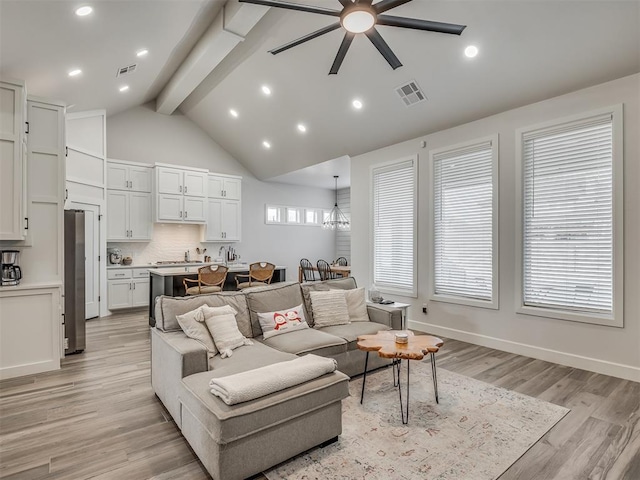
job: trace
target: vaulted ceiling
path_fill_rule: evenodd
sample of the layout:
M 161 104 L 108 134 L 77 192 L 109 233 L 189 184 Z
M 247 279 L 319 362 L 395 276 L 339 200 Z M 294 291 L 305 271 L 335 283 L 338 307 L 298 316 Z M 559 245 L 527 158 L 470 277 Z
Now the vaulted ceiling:
M 508 1 L 443 1 L 415 0 L 392 10 L 388 14 L 468 25 L 461 37 L 386 26 L 377 28 L 404 66 L 393 71 L 367 38 L 357 34 L 338 75 L 327 75 L 344 34 L 340 29 L 274 56 L 267 51 L 334 22 L 334 17 L 229 2 L 197 0 L 59 1 L 0 0 L 0 74 L 26 80 L 31 94 L 63 99 L 76 111 L 105 108 L 110 116 L 162 96 L 164 106 L 167 95 L 184 113 L 258 177 L 285 179 L 292 172 L 333 159 L 345 158 L 434 131 L 640 71 L 640 1 Z M 427 101 L 406 107 L 400 99 L 395 88 L 414 80 L 427 95 Z M 301 3 L 341 9 L 338 0 L 296 0 Z M 116 79 L 117 68 L 138 62 L 136 73 Z M 84 3 L 94 6 L 92 15 L 78 19 L 73 10 Z M 212 26 L 217 21 L 223 30 L 227 51 L 220 48 Z M 471 60 L 462 53 L 467 45 L 477 45 L 480 54 Z M 66 75 L 73 68 L 82 68 L 83 74 L 72 78 Z M 135 53 L 143 48 L 150 50 L 148 56 L 138 59 Z M 357 111 L 350 102 L 360 99 L 364 107 Z M 263 84 L 272 89 L 269 97 L 260 90 Z M 300 122 L 307 128 L 303 134 L 296 128 Z M 125 83 L 131 87 L 125 93 L 118 90 Z M 332 177 L 325 186 L 332 187 Z

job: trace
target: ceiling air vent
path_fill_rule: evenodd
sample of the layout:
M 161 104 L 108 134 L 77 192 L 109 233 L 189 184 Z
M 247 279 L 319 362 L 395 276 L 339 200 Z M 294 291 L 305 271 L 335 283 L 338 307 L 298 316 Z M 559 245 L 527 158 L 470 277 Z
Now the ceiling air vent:
M 417 84 L 415 80 L 396 88 L 396 91 L 405 105 L 408 107 L 416 104 L 426 100 L 426 97 L 423 92 Z
M 116 77 L 118 77 L 131 74 L 135 72 L 137 67 L 137 64 L 132 64 L 127 66 L 119 68 L 117 72 Z

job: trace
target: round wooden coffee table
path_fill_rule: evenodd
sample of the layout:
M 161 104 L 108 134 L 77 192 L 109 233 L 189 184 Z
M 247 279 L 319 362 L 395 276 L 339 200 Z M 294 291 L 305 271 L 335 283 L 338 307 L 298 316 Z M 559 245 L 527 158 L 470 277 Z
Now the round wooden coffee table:
M 431 360 L 432 373 L 436 403 L 439 403 L 438 396 L 435 354 L 444 343 L 440 338 L 428 335 L 415 335 L 410 331 L 388 330 L 390 331 L 381 331 L 373 335 L 363 335 L 357 337 L 357 348 L 366 352 L 361 399 L 362 405 L 365 387 L 369 352 L 376 351 L 380 357 L 393 359 L 394 386 L 398 387 L 403 425 L 408 423 L 409 403 L 409 380 L 410 376 L 409 361 L 407 361 L 406 406 L 403 407 L 401 381 L 400 383 L 401 360 L 421 360 L 428 354 Z M 408 343 L 402 344 L 395 341 L 395 333 L 408 333 Z M 396 372 L 398 380 L 396 384 Z

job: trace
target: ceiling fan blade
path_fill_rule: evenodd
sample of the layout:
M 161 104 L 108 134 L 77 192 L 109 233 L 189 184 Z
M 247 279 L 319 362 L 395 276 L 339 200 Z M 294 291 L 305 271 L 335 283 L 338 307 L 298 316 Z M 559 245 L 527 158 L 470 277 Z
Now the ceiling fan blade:
M 379 33 L 375 28 L 375 27 L 364 33 L 387 61 L 392 68 L 394 70 L 403 65 Z
M 356 0 L 356 3 L 359 5 L 366 5 L 368 6 L 372 4 L 372 0 Z M 412 0 L 407 0 L 410 1 Z
M 346 32 L 333 63 L 329 74 L 337 74 L 340 67 L 353 40 L 355 34 L 350 32 Z
M 342 11 L 315 6 L 311 6 L 275 0 L 239 0 L 239 2 L 266 6 L 293 10 L 339 17 L 341 12 Z
M 379 14 L 409 2 L 413 0 L 383 0 L 373 5 L 375 10 Z
M 353 1 L 351 0 L 338 0 L 343 6 L 344 7 L 348 6 L 353 4 Z
M 393 26 L 421 30 L 460 35 L 467 25 L 461 25 L 446 23 L 411 18 L 386 15 L 378 15 L 376 24 L 378 25 Z
M 279 47 L 268 51 L 274 55 L 275 55 L 296 46 L 330 32 L 340 28 L 340 22 L 335 23 L 311 33 Z

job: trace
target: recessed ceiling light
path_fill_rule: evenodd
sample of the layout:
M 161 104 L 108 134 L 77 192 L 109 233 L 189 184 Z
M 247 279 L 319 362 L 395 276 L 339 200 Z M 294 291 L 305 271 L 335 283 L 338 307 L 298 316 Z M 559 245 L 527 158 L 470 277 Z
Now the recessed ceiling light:
M 271 90 L 268 86 L 264 85 L 261 88 L 262 92 L 266 95 L 271 95 Z
M 88 6 L 83 6 L 75 10 L 75 14 L 78 16 L 86 16 L 92 13 L 93 10 L 92 7 Z
M 478 49 L 476 46 L 472 45 L 468 46 L 467 46 L 464 51 L 465 55 L 469 58 L 471 58 L 475 57 L 478 53 Z
M 262 142 L 262 144 L 265 149 L 269 149 L 271 148 L 271 144 L 267 141 L 266 140 Z
M 237 118 L 239 115 L 237 111 L 233 109 L 230 109 L 229 112 L 229 114 L 235 118 Z
M 297 129 L 302 133 L 305 133 L 307 130 L 306 126 L 303 124 L 301 123 L 297 125 Z
M 124 85 L 119 88 L 120 93 L 121 92 L 124 92 L 128 90 L 129 90 L 129 86 L 128 85 Z
M 75 69 L 70 71 L 69 71 L 68 75 L 71 77 L 73 77 L 81 74 L 82 72 L 82 70 L 80 69 Z
M 142 49 L 136 53 L 137 57 L 142 57 L 147 55 L 148 54 L 148 50 L 146 49 Z
M 357 100 L 353 100 L 352 104 L 354 108 L 359 109 L 360 109 L 364 106 L 363 105 L 361 101 L 356 99 Z

